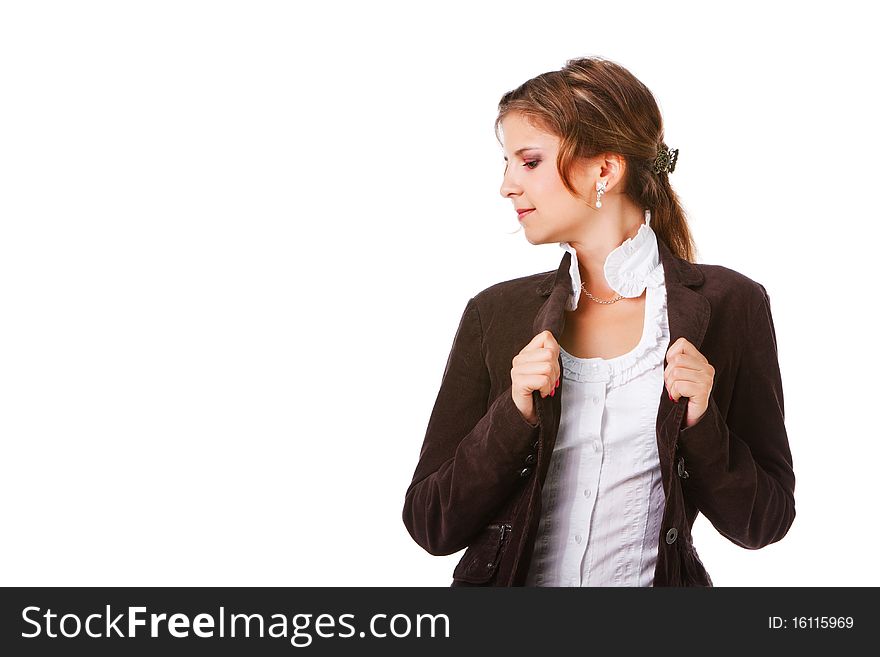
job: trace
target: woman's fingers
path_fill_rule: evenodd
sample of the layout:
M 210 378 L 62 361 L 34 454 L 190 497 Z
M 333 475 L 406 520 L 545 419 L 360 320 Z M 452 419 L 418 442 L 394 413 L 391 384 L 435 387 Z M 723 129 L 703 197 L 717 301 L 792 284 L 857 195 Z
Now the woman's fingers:
M 538 390 L 542 397 L 555 395 L 555 391 L 559 384 L 560 376 L 558 360 L 559 356 L 559 345 L 550 331 L 543 331 L 535 336 L 513 359 L 511 376 L 517 379 L 518 384 L 532 390 Z

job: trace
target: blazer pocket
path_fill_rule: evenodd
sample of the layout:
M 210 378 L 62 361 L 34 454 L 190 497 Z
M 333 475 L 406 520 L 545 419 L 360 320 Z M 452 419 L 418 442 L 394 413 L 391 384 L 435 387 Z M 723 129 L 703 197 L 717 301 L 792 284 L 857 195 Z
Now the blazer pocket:
M 487 582 L 495 575 L 511 532 L 512 525 L 508 523 L 495 523 L 488 526 L 468 548 L 453 572 L 453 579 L 474 584 L 483 584 Z

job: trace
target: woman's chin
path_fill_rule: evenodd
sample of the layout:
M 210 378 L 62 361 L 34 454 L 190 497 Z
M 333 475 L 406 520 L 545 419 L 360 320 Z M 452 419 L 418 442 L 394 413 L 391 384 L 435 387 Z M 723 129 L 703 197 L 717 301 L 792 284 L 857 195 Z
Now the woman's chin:
M 524 229 L 524 235 L 526 239 L 530 244 L 535 245 L 539 245 L 547 243 L 546 236 L 541 235 L 532 230 Z

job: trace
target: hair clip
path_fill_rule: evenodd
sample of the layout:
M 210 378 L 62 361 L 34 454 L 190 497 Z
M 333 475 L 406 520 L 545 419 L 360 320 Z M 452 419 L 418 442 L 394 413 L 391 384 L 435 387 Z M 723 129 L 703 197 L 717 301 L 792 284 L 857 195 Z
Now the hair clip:
M 674 171 L 679 151 L 678 149 L 665 149 L 662 145 L 658 147 L 658 153 L 654 161 L 653 168 L 653 172 L 658 173 L 665 172 L 670 173 Z

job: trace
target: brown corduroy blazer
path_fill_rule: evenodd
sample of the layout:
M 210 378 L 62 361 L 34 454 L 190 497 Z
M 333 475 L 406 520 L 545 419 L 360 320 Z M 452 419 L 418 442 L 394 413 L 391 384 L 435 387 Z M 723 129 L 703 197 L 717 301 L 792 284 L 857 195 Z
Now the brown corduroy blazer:
M 566 252 L 557 270 L 502 282 L 485 289 L 468 301 L 455 335 L 413 477 L 404 498 L 403 521 L 412 538 L 431 555 L 448 555 L 467 548 L 454 570 L 452 586 L 521 586 L 525 583 L 541 513 L 541 494 L 559 427 L 563 386 L 550 398 L 533 391 L 538 427 L 530 426 L 512 401 L 510 373 L 514 356 L 537 334 L 547 329 L 558 339 L 564 326 L 566 301 L 571 293 L 570 253 Z M 784 404 L 774 325 L 765 287 L 743 275 L 723 266 L 691 263 L 674 255 L 658 236 L 659 257 L 664 269 L 671 346 L 682 335 L 716 368 L 707 410 L 694 426 L 684 427 L 687 397 L 673 404 L 663 386 L 658 403 L 656 431 L 665 501 L 653 586 L 713 586 L 692 542 L 691 529 L 698 513 L 703 513 L 722 535 L 743 548 L 757 549 L 784 538 L 795 517 L 793 464 L 784 421 Z

